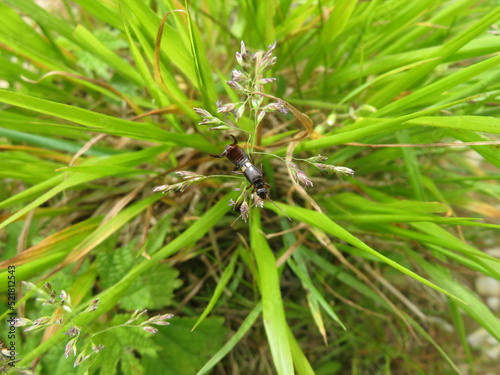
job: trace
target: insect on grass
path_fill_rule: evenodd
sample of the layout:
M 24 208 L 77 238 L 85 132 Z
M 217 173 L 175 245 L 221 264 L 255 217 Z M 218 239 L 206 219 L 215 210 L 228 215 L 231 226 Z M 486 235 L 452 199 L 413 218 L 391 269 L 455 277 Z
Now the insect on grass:
M 237 145 L 238 141 L 234 135 L 230 135 L 234 141 L 232 144 L 226 146 L 225 150 L 219 155 L 210 154 L 211 157 L 221 158 L 225 157 L 234 164 L 239 172 L 243 173 L 245 177 L 251 185 L 248 187 L 253 187 L 252 192 L 256 194 L 258 198 L 263 201 L 267 198 L 272 203 L 291 221 L 287 214 L 272 201 L 268 194 L 268 189 L 270 186 L 264 182 L 262 173 L 251 161 L 248 155 L 242 148 Z M 258 203 L 257 199 L 252 206 Z M 242 209 L 242 215 L 245 213 Z

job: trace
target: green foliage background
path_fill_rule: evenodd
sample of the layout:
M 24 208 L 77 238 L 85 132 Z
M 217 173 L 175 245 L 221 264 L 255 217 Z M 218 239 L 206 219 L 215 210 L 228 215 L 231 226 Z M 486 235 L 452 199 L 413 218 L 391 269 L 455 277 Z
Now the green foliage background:
M 32 320 L 42 316 L 63 317 L 62 327 L 53 325 L 34 332 L 17 331 L 18 368 L 30 368 L 38 374 L 114 374 L 273 373 L 286 374 L 383 373 L 410 374 L 481 373 L 491 366 L 483 352 L 469 348 L 466 335 L 480 327 L 500 342 L 500 320 L 470 288 L 474 276 L 483 275 L 500 281 L 499 260 L 486 251 L 498 245 L 499 192 L 499 30 L 500 8 L 496 1 L 353 1 L 195 1 L 187 3 L 165 0 L 62 1 L 44 9 L 31 0 L 0 0 L 0 48 L 0 178 L 0 207 L 1 285 L 7 285 L 8 265 L 16 266 L 18 313 Z M 355 169 L 356 178 L 326 176 L 306 166 L 300 166 L 315 182 L 308 192 L 323 212 L 318 212 L 305 197 L 294 192 L 283 165 L 268 156 L 257 158 L 271 187 L 271 195 L 293 220 L 290 224 L 272 204 L 251 212 L 250 223 L 236 222 L 227 201 L 236 196 L 224 179 L 208 180 L 181 193 L 153 194 L 154 186 L 177 182 L 170 172 L 187 169 L 203 174 L 230 174 L 229 162 L 215 161 L 206 154 L 221 152 L 228 138 L 197 125 L 201 118 L 191 109 L 198 106 L 216 114 L 215 100 L 238 101 L 227 85 L 242 39 L 253 52 L 277 41 L 277 62 L 269 75 L 278 79 L 267 93 L 285 100 L 314 119 L 314 135 L 295 147 L 296 157 L 328 155 L 328 163 Z M 30 281 L 40 286 L 48 279 L 58 293 L 64 290 L 71 296 L 71 313 L 41 305 L 20 281 Z M 263 124 L 263 147 L 303 130 L 294 117 L 272 116 Z M 154 336 L 138 328 L 122 326 L 135 310 L 149 309 L 148 316 L 174 312 L 176 316 Z M 76 352 L 80 353 L 91 341 L 105 346 L 77 367 L 63 353 L 70 338 L 64 334 L 73 325 L 82 329 Z M 154 74 L 157 32 L 167 14 L 157 61 L 165 85 Z M 0 310 L 6 320 L 9 299 L 2 286 Z M 97 297 L 101 303 L 94 312 L 83 312 Z M 286 147 L 271 152 L 284 157 Z M 251 121 L 243 119 L 241 127 L 251 127 Z

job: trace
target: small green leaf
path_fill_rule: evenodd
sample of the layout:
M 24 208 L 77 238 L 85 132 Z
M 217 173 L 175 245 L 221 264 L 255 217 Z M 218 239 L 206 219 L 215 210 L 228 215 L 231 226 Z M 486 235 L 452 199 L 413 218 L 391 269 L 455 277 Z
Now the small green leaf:
M 159 264 L 148 272 L 142 275 L 134 282 L 121 302 L 122 307 L 129 310 L 159 310 L 166 306 L 171 306 L 174 295 L 174 290 L 178 288 L 182 285 L 182 281 L 178 279 L 179 271 L 173 268 L 168 264 Z

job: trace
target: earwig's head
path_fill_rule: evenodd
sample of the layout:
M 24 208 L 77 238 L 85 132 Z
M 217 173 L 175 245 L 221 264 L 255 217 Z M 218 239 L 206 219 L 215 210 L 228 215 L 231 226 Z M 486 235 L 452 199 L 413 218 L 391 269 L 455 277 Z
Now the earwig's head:
M 232 144 L 226 146 L 222 155 L 226 156 L 232 151 L 239 148 L 239 146 Z
M 236 144 L 238 143 L 236 137 L 232 135 L 228 135 L 233 138 L 234 142 L 231 144 L 226 146 L 223 152 L 219 155 L 213 154 L 209 154 L 210 156 L 218 158 L 228 157 L 231 161 L 231 157 L 227 155 L 229 154 L 235 150 L 237 150 L 241 148 Z M 242 149 L 243 155 L 244 153 Z
M 256 189 L 256 194 L 263 200 L 265 200 L 268 194 L 267 188 L 263 187 Z

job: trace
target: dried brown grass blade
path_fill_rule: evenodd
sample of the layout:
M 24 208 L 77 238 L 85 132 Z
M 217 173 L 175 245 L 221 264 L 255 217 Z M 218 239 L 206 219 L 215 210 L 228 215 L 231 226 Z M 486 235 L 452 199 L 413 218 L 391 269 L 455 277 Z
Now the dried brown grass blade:
M 154 59 L 154 78 L 159 84 L 161 88 L 169 97 L 173 96 L 170 91 L 167 87 L 165 83 L 161 74 L 160 65 L 160 49 L 164 27 L 165 23 L 169 16 L 175 12 L 183 13 L 187 14 L 184 10 L 176 9 L 166 13 L 162 19 L 159 26 L 155 44 Z
M 307 138 L 315 139 L 323 137 L 319 133 L 315 132 L 313 128 L 314 124 L 311 118 L 307 115 L 299 110 L 289 103 L 279 98 L 265 93 L 259 92 L 251 92 L 251 94 L 255 94 L 264 96 L 275 100 L 283 104 L 295 117 L 301 124 L 305 129 L 294 136 L 293 138 L 289 139 L 281 140 L 269 146 L 270 147 L 274 147 L 279 146 L 293 142 L 298 142 Z

